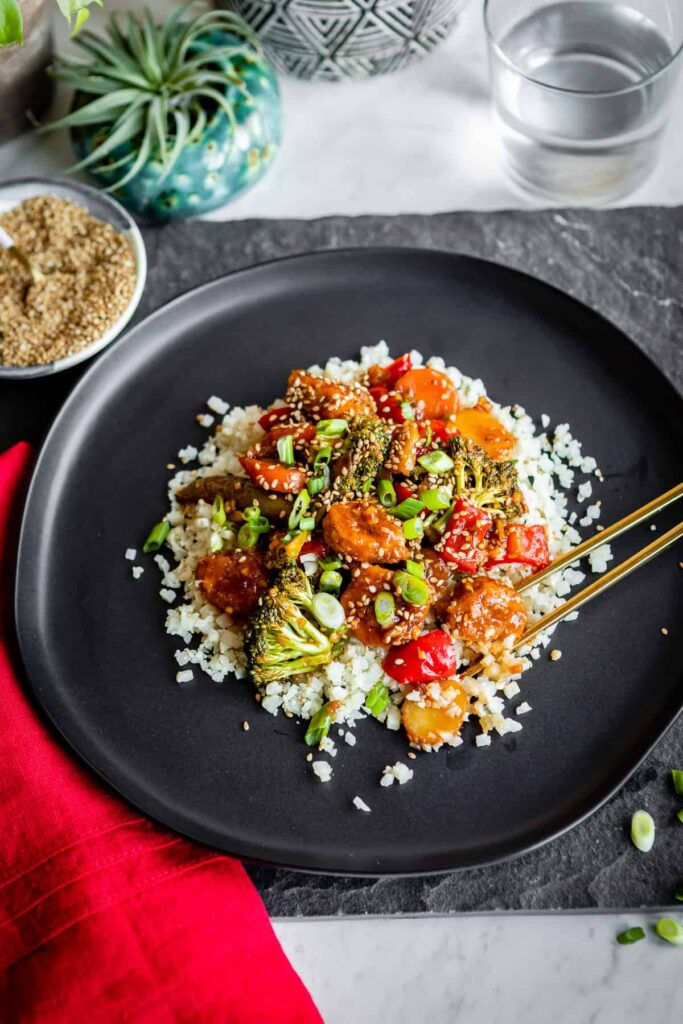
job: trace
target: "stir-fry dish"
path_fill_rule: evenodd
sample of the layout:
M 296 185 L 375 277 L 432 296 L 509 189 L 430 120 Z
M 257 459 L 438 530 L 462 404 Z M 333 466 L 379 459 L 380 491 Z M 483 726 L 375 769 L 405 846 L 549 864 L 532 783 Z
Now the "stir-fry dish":
M 520 693 L 519 679 L 551 639 L 542 635 L 533 649 L 522 641 L 527 623 L 558 603 L 582 574 L 570 569 L 520 596 L 514 585 L 580 539 L 567 517 L 566 497 L 555 482 L 572 487 L 577 472 L 600 473 L 562 424 L 552 434 L 538 433 L 522 408 L 495 406 L 481 385 L 435 358 L 425 365 L 417 352 L 390 359 L 384 344 L 363 351 L 360 364 L 332 360 L 326 368 L 294 369 L 271 407 L 231 410 L 216 397 L 207 404 L 223 420 L 201 450 L 189 446 L 178 454 L 186 465 L 170 481 L 171 510 L 150 534 L 144 550 L 156 552 L 165 541 L 176 559 L 174 567 L 160 552 L 156 557 L 165 579 L 161 595 L 170 603 L 166 629 L 189 645 L 176 652 L 179 682 L 191 681 L 195 664 L 219 682 L 230 673 L 250 677 L 262 708 L 302 720 L 305 743 L 334 754 L 334 736 L 354 745 L 356 723 L 368 717 L 405 732 L 409 746 L 428 752 L 462 743 L 462 723 L 477 719 L 476 743 L 487 746 L 491 734 L 520 730 L 519 714 L 505 717 L 504 702 Z M 476 659 L 482 666 L 477 677 L 464 677 L 461 671 Z M 599 515 L 599 504 L 587 508 L 588 523 Z M 216 418 L 208 412 L 197 419 L 211 427 Z M 580 498 L 590 497 L 591 483 L 583 483 Z

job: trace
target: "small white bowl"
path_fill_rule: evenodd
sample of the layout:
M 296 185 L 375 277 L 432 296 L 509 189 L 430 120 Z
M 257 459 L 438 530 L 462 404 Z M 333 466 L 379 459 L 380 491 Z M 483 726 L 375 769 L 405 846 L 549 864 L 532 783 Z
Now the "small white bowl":
M 0 378 L 24 379 L 47 375 L 68 369 L 98 353 L 113 341 L 123 330 L 133 315 L 140 301 L 147 275 L 147 256 L 142 236 L 134 220 L 121 204 L 107 194 L 85 184 L 48 178 L 33 177 L 8 180 L 0 183 L 0 213 L 4 213 L 25 200 L 41 195 L 52 195 L 74 202 L 87 209 L 91 215 L 111 225 L 127 239 L 131 247 L 136 265 L 136 280 L 133 294 L 126 309 L 112 326 L 97 340 L 74 354 L 49 363 L 18 367 L 0 364 Z

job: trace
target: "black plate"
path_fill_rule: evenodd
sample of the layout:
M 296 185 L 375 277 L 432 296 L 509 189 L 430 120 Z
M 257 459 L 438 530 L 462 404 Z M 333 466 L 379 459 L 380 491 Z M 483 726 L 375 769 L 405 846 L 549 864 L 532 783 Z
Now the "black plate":
M 123 550 L 140 544 L 164 508 L 166 465 L 183 445 L 206 436 L 193 419 L 213 392 L 234 404 L 268 403 L 283 391 L 288 370 L 336 355 L 355 357 L 360 346 L 385 338 L 396 355 L 415 346 L 485 378 L 492 396 L 569 423 L 607 476 L 599 491 L 608 523 L 680 480 L 683 443 L 681 404 L 671 386 L 625 336 L 595 313 L 545 284 L 496 265 L 464 257 L 411 250 L 355 250 L 290 259 L 241 272 L 183 296 L 147 319 L 98 361 L 66 402 L 42 451 L 29 494 L 19 552 L 17 614 L 20 643 L 34 693 L 69 744 L 108 782 L 144 812 L 181 832 L 241 856 L 309 870 L 348 873 L 432 872 L 485 863 L 517 854 L 555 837 L 591 812 L 622 783 L 681 708 L 680 659 L 673 639 L 660 636 L 663 624 L 674 634 L 681 579 L 674 554 L 660 558 L 590 605 L 576 623 L 559 626 L 560 663 L 541 662 L 524 681 L 523 696 L 534 706 L 521 731 L 479 751 L 469 731 L 461 748 L 417 757 L 413 782 L 386 790 L 377 785 L 383 767 L 406 757 L 405 740 L 370 721 L 361 724 L 355 749 L 340 743 L 331 784 L 320 784 L 309 772 L 299 724 L 258 710 L 248 681 L 228 681 L 219 687 L 204 676 L 185 688 L 176 684 L 172 641 L 166 636 L 158 573 L 150 558 L 142 580 L 134 582 Z M 628 541 L 632 550 L 652 537 L 645 526 Z M 371 814 L 357 812 L 350 801 L 359 793 L 372 808 Z

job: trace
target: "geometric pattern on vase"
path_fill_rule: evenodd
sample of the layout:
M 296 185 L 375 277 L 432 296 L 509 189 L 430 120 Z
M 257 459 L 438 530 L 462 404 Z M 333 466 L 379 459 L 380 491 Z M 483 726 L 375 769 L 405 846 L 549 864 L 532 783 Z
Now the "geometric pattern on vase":
M 241 14 L 257 33 L 269 58 L 281 71 L 305 79 L 336 80 L 346 77 L 366 77 L 403 68 L 426 54 L 447 36 L 466 0 L 219 0 L 219 6 L 229 7 Z

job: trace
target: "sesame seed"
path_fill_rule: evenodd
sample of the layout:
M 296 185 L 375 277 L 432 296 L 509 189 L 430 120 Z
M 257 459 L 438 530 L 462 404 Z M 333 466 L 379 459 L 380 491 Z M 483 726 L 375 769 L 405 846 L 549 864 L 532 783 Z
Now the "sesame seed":
M 249 731 L 250 727 L 248 721 L 244 720 L 242 724 L 243 731 Z
M 668 636 L 669 632 L 667 628 L 666 627 L 662 627 L 660 631 L 662 635 L 667 636 Z

